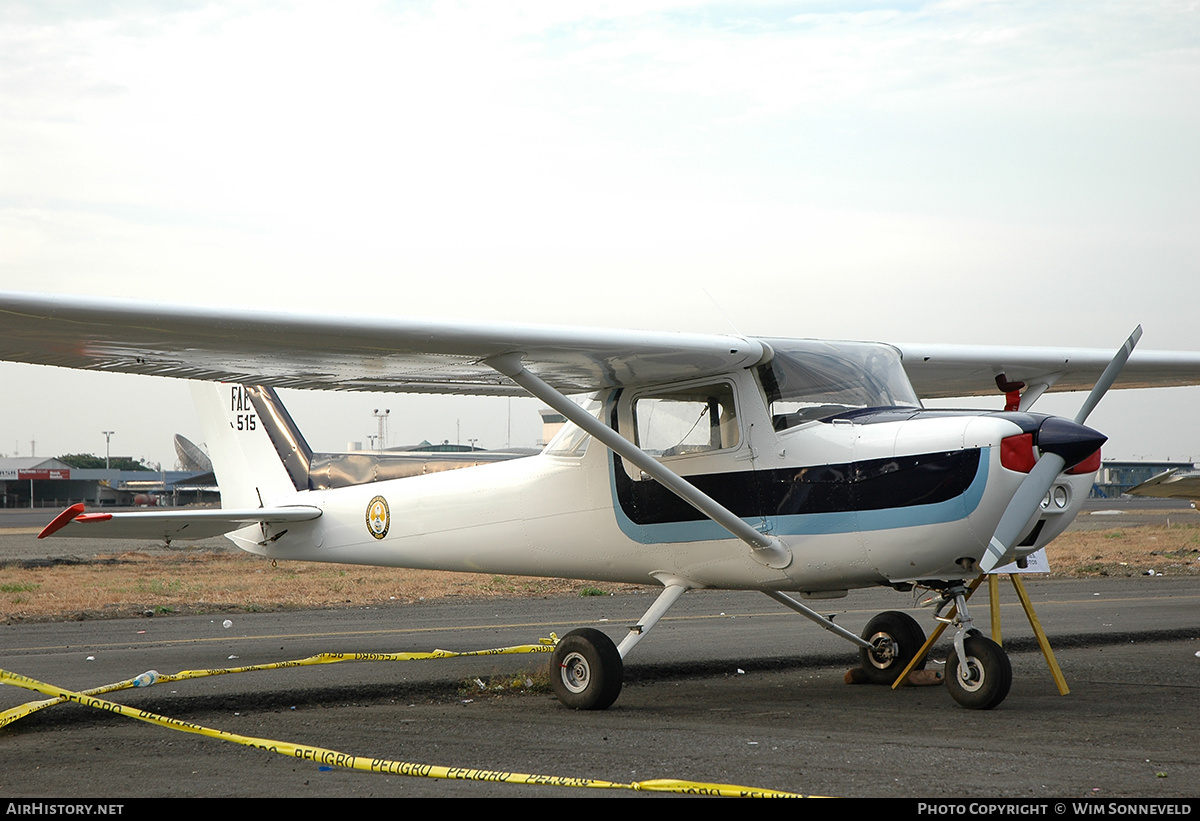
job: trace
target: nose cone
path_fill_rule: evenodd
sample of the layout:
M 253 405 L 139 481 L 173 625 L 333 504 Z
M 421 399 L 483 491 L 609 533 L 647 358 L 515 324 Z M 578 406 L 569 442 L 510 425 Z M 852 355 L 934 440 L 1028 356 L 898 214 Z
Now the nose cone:
M 1107 441 L 1107 437 L 1091 428 L 1061 417 L 1047 417 L 1040 426 L 1036 438 L 1038 448 L 1043 452 L 1057 455 L 1065 460 L 1065 470 L 1073 467 L 1094 453 Z

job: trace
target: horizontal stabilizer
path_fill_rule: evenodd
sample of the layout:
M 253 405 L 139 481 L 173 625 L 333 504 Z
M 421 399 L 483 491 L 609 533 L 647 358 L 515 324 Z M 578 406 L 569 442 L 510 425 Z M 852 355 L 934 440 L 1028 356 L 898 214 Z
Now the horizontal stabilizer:
M 314 520 L 322 515 L 321 509 L 313 506 L 290 506 L 273 508 L 147 511 L 109 513 L 105 512 L 85 513 L 83 504 L 76 504 L 63 511 L 39 534 L 38 539 L 54 536 L 100 538 L 162 539 L 167 541 L 204 539 L 225 534 L 251 524 L 275 524 Z

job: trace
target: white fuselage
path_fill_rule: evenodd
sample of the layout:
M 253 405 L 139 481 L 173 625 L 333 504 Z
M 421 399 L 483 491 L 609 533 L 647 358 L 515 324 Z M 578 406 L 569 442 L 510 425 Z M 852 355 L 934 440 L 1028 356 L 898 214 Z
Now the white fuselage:
M 660 455 L 660 460 L 759 529 L 777 536 L 792 552 L 789 566 L 775 570 L 755 560 L 744 543 L 675 498 L 663 499 L 662 488 L 593 440 L 585 447 L 459 470 L 328 490 L 297 492 L 269 503 L 314 505 L 324 512 L 316 521 L 289 524 L 284 534 L 272 542 L 255 526 L 230 535 L 245 550 L 275 558 L 501 574 L 562 577 L 654 584 L 673 578 L 693 587 L 782 590 L 823 596 L 863 586 L 969 576 L 1024 475 L 1001 467 L 1000 441 L 1021 429 L 1001 416 L 920 414 L 913 418 L 805 422 L 777 433 L 753 376 L 744 371 L 724 378 L 738 400 L 737 418 L 723 421 L 715 450 Z M 1091 475 L 1062 475 L 1058 483 L 1066 489 L 1066 505 L 1041 510 L 1024 529 L 1045 518 L 1036 540 L 1020 549 L 1021 556 L 1044 545 L 1072 521 L 1091 485 Z M 603 396 L 602 418 L 628 438 L 635 439 L 633 415 L 639 392 L 615 390 Z

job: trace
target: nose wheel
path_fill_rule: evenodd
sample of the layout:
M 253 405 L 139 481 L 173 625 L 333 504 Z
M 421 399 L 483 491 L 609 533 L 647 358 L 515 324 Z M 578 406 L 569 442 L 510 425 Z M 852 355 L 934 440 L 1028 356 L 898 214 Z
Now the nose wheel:
M 991 710 L 1006 698 L 1012 684 L 1012 667 L 1006 652 L 998 643 L 986 637 L 974 626 L 967 607 L 967 600 L 986 577 L 981 576 L 967 587 L 960 581 L 947 582 L 939 589 L 941 600 L 934 614 L 940 624 L 938 632 L 953 624 L 958 628 L 953 637 L 953 648 L 947 659 L 945 676 L 946 684 L 952 698 L 966 709 Z M 950 608 L 949 614 L 943 617 L 942 610 Z M 998 630 L 998 622 L 994 622 L 994 627 Z M 1031 625 L 1037 621 L 1031 617 Z
M 1012 680 L 1011 664 L 1004 650 L 993 641 L 984 636 L 967 636 L 963 642 L 964 651 L 961 655 L 956 647 L 947 658 L 946 683 L 950 694 L 955 701 L 967 709 L 988 710 L 1000 704 L 1008 694 Z

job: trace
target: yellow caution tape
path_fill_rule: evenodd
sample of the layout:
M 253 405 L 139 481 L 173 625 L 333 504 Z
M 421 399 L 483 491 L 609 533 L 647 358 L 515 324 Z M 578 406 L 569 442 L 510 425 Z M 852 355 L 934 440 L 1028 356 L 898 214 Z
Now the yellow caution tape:
M 553 632 L 549 639 L 541 639 L 538 644 L 459 652 L 436 649 L 430 652 L 373 653 L 321 653 L 303 659 L 237 667 L 182 671 L 175 674 L 161 674 L 155 671 L 152 678 L 146 674 L 127 680 L 84 691 L 81 694 L 91 696 L 163 682 L 167 683 L 219 675 L 270 670 L 351 661 L 397 661 L 443 659 L 461 657 L 554 652 L 558 639 Z M 63 702 L 62 697 L 41 701 L 31 702 L 0 712 L 0 728 L 44 708 Z
M 0 727 L 3 727 L 17 720 L 47 707 L 62 703 L 68 699 L 62 698 L 55 698 L 47 700 L 31 702 L 0 712 Z M 80 695 L 93 696 L 138 686 L 136 679 L 129 679 L 124 681 L 87 690 L 81 691 Z
M 605 789 L 621 789 L 731 797 L 807 797 L 800 794 L 732 785 L 664 779 L 626 783 L 572 777 L 530 774 L 469 768 L 446 767 L 357 756 L 328 749 L 240 735 L 158 715 L 144 710 L 137 710 L 84 693 L 67 690 L 0 669 L 0 682 L 6 683 L 52 696 L 55 702 L 72 702 L 177 730 L 227 741 L 325 765 L 364 771 L 433 778 Z M 118 684 L 132 686 L 133 679 Z

